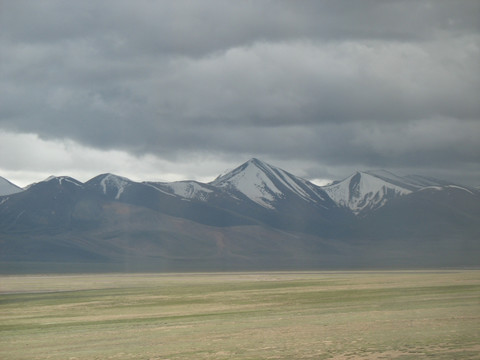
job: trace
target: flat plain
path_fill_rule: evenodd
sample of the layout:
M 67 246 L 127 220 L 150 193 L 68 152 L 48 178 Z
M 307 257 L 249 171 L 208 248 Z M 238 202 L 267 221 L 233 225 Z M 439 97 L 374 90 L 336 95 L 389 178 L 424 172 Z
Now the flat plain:
M 480 359 L 480 270 L 450 270 L 446 271 L 268 272 L 145 274 L 18 275 L 0 276 L 0 359 L 6 359 L 310 359 Z

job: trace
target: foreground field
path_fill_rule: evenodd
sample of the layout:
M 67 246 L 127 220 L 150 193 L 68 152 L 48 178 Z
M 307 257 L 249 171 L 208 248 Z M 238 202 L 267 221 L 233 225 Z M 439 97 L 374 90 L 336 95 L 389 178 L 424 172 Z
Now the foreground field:
M 0 359 L 267 359 L 480 359 L 480 271 L 412 271 L 408 272 L 336 272 L 165 274 L 32 276 L 0 276 Z

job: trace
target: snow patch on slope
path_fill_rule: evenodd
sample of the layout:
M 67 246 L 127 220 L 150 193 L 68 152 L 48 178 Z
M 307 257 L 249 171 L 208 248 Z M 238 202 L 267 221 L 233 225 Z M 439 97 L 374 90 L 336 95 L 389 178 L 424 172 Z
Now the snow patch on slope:
M 56 179 L 58 178 L 54 175 L 51 175 L 44 180 L 42 181 L 44 182 L 48 182 Z
M 78 187 L 82 187 L 83 185 L 83 184 L 76 180 L 70 177 L 66 176 L 61 176 L 56 178 L 60 184 L 61 185 L 63 185 L 63 181 L 64 182 L 70 183 Z
M 470 190 L 464 187 L 463 187 L 456 185 L 449 185 L 446 187 L 451 188 L 453 188 L 465 191 L 473 195 L 475 194 Z
M 428 186 L 426 187 L 425 187 L 419 190 L 420 191 L 433 190 L 440 191 L 444 188 L 440 186 Z
M 317 190 L 314 185 L 305 180 L 300 178 L 294 177 L 288 173 L 281 169 L 272 169 L 272 171 L 278 175 L 277 178 L 281 182 L 294 193 L 302 198 L 307 201 L 314 201 L 312 194 L 314 194 L 319 200 L 324 200 L 324 197 L 321 196 Z M 303 189 L 306 188 L 311 191 L 311 195 Z M 299 181 L 303 188 L 298 183 Z
M 204 201 L 208 200 L 208 194 L 214 192 L 198 183 L 194 181 L 179 181 L 167 184 L 166 184 L 172 191 L 174 194 L 187 199 L 194 199 Z
M 168 185 L 170 184 L 166 183 L 150 182 L 142 182 L 142 184 L 151 187 L 160 192 L 164 194 L 169 196 L 174 197 L 175 195 L 164 189 L 167 188 L 169 189 Z
M 101 181 L 100 184 L 102 188 L 103 193 L 107 195 L 107 189 L 112 188 L 116 189 L 117 193 L 115 197 L 116 200 L 120 199 L 121 194 L 122 194 L 131 181 L 129 179 L 111 174 L 107 174 Z

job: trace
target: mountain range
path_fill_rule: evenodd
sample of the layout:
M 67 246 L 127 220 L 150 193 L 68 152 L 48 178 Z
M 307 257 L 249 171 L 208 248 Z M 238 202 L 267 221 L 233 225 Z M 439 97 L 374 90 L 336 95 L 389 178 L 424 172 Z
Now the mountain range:
M 399 176 L 385 170 L 360 172 L 326 186 L 320 186 L 257 159 L 250 160 L 208 183 L 193 181 L 163 182 L 137 182 L 112 174 L 99 175 L 84 183 L 67 176 L 52 177 L 22 189 L 0 177 L 0 271 L 109 271 L 153 271 L 294 269 L 474 267 L 480 265 L 480 190 L 418 175 Z

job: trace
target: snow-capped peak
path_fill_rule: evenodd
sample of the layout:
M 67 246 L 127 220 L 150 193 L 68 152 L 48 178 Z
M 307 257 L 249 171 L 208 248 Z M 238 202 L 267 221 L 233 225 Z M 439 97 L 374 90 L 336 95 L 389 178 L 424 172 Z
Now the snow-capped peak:
M 262 206 L 273 210 L 275 201 L 285 198 L 288 193 L 294 193 L 307 201 L 315 201 L 323 198 L 318 192 L 319 188 L 305 180 L 297 177 L 279 168 L 270 165 L 255 158 L 253 158 L 230 172 L 219 177 L 209 184 L 210 185 L 232 191 L 232 190 L 240 193 Z
M 117 191 L 117 195 L 116 193 L 115 199 L 119 199 L 125 188 L 131 182 L 129 179 L 111 174 L 108 174 L 101 180 L 101 184 L 104 194 L 108 193 L 107 192 L 107 188 L 112 187 L 116 189 Z
M 48 182 L 54 180 L 58 179 L 57 178 L 57 176 L 53 175 L 48 176 L 45 180 L 42 181 L 44 182 Z
M 120 176 L 108 173 L 107 174 L 103 174 L 96 177 L 88 181 L 87 184 L 92 185 L 96 187 L 100 187 L 101 191 L 106 195 L 113 196 L 116 200 L 120 199 L 121 194 L 123 193 L 126 187 L 133 183 L 130 179 Z
M 41 181 L 32 183 L 26 186 L 23 190 L 28 190 L 33 187 L 43 183 L 57 183 L 62 186 L 66 184 L 71 184 L 78 187 L 83 187 L 84 184 L 74 178 L 67 176 L 59 176 L 51 175 L 45 179 Z
M 381 207 L 391 198 L 409 193 L 416 188 L 410 184 L 402 182 L 403 178 L 389 172 L 384 170 L 380 171 L 357 172 L 343 180 L 323 187 L 332 200 L 341 206 L 350 208 L 357 215 L 365 209 L 371 209 Z
M 82 186 L 83 184 L 79 181 L 71 177 L 67 176 L 51 176 L 45 180 L 46 182 L 54 180 L 58 181 L 61 185 L 65 182 L 68 183 L 70 183 L 76 186 Z
M 277 196 L 281 196 L 282 192 L 276 187 L 268 175 L 271 169 L 270 169 L 257 159 L 251 159 L 229 173 L 219 177 L 210 184 L 214 186 L 231 190 L 235 190 L 248 197 L 248 198 L 266 208 L 273 208 L 272 203 Z
M 2 177 L 0 177 L 0 196 L 9 195 L 23 191 L 23 189 L 12 183 L 6 179 Z

